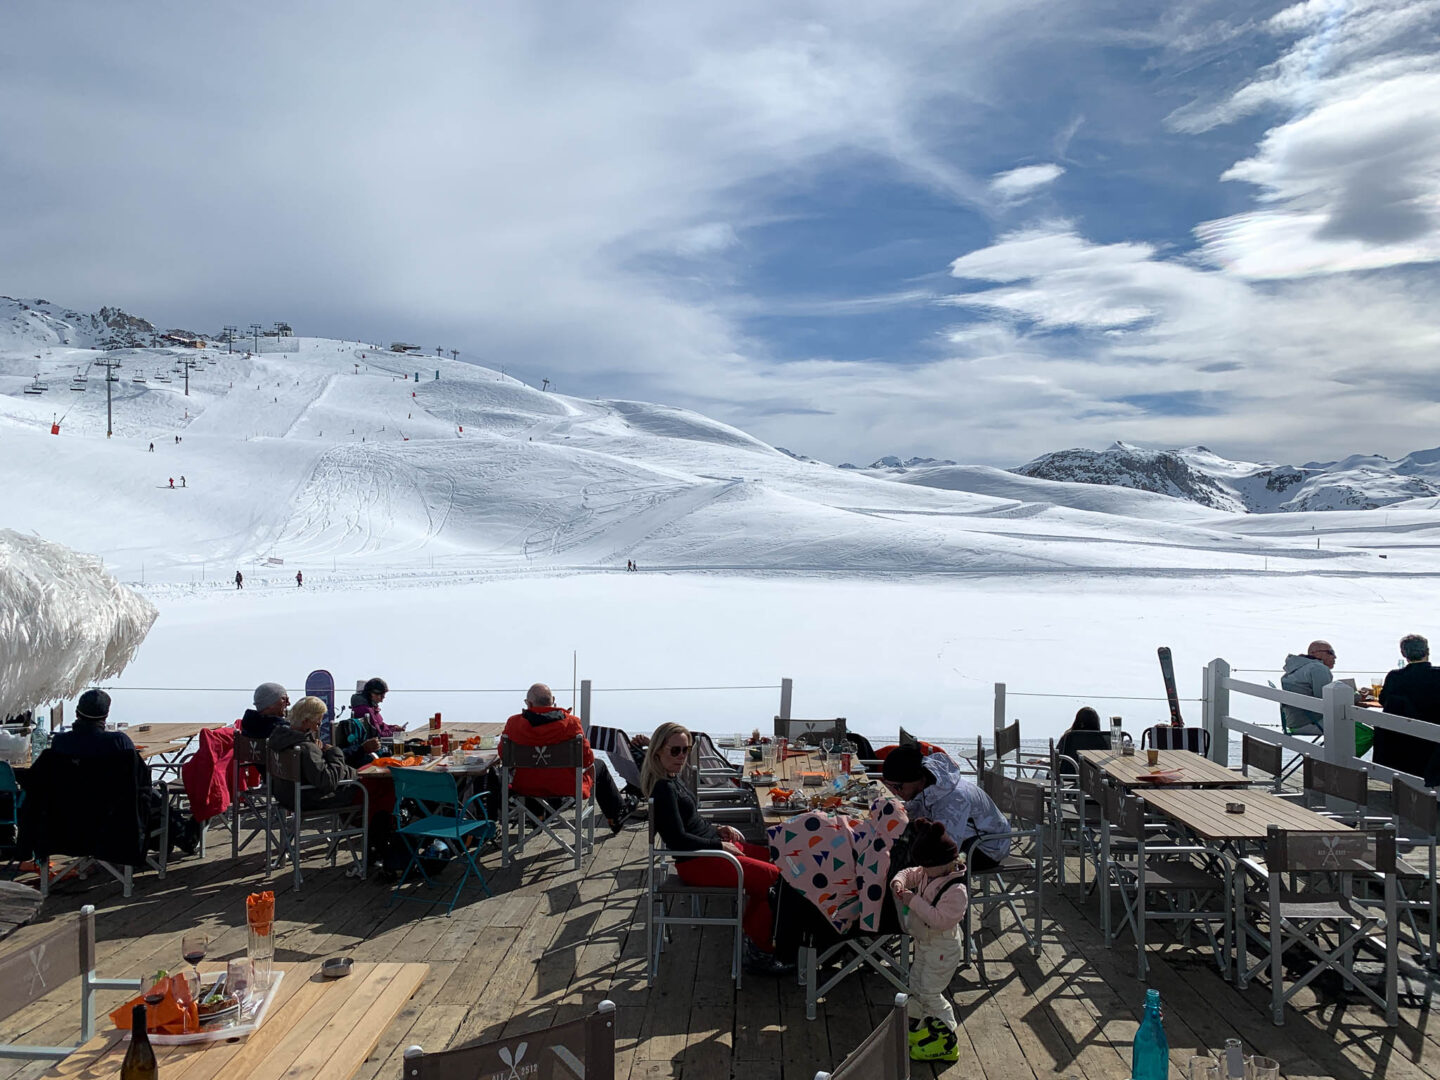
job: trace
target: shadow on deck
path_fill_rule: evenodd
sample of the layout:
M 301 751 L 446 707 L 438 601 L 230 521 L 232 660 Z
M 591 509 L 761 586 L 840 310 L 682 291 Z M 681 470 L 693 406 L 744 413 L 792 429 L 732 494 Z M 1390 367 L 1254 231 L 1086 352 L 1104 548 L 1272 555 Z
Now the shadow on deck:
M 356 881 L 318 863 L 308 866 L 305 888 L 293 895 L 286 877 L 277 878 L 278 960 L 303 962 L 343 953 L 361 960 L 424 961 L 431 966 L 427 977 L 358 1076 L 398 1079 L 403 1048 L 416 1043 L 430 1050 L 518 1034 L 582 1014 L 607 997 L 618 1005 L 618 1078 L 810 1080 L 817 1069 L 830 1069 L 882 1019 L 894 993 L 879 977 L 852 977 L 822 1002 L 817 1020 L 806 1021 L 803 990 L 793 980 L 748 976 L 738 995 L 728 975 L 729 940 L 722 931 L 677 928 L 654 989 L 646 988 L 642 915 L 645 829 L 633 828 L 603 841 L 584 873 L 574 873 L 556 851 L 539 847 L 507 871 L 491 853 L 483 861 L 495 896 L 470 887 L 450 919 L 412 903 L 390 905 L 389 887 Z M 1098 924 L 1098 901 L 1073 887 L 1047 893 L 1042 952 L 1035 957 L 1009 923 L 985 936 L 990 983 L 982 985 L 974 968 L 961 969 L 950 988 L 963 1024 L 960 1062 L 944 1067 L 916 1064 L 915 1076 L 1010 1078 L 1125 1078 L 1145 985 L 1136 980 L 1134 950 L 1125 940 L 1107 951 Z M 1222 979 L 1203 952 L 1152 946 L 1150 983 L 1162 996 L 1176 1076 L 1197 1048 L 1220 1049 L 1228 1037 L 1279 1061 L 1286 1078 L 1440 1077 L 1440 1050 L 1428 1028 L 1427 999 L 1403 997 L 1400 1027 L 1391 1031 L 1369 1006 L 1304 991 L 1279 1029 L 1270 1022 L 1268 986 L 1254 984 L 1243 995 Z M 232 863 L 222 837 L 209 857 L 175 863 L 164 881 L 142 874 L 130 900 L 100 878 L 63 884 L 47 902 L 37 925 L 20 929 L 0 950 L 13 949 L 87 902 L 97 907 L 100 974 L 136 976 L 180 964 L 180 934 L 198 926 L 211 932 L 210 960 L 244 953 L 244 896 L 269 884 L 254 853 Z M 0 1038 L 53 1043 L 78 1037 L 77 986 L 68 986 L 0 1023 Z M 40 1076 L 46 1066 L 0 1062 L 0 1080 Z M 121 1000 L 112 993 L 101 1002 L 107 1011 Z M 1429 995 L 1423 980 L 1411 989 Z

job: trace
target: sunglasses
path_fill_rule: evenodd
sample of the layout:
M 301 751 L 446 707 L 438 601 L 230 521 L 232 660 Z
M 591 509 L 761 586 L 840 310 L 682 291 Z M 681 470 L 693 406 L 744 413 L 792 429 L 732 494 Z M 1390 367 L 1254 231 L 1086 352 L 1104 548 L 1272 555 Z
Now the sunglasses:
M 672 746 L 667 748 L 668 754 L 673 757 L 681 757 L 687 754 L 689 749 L 688 745 Z

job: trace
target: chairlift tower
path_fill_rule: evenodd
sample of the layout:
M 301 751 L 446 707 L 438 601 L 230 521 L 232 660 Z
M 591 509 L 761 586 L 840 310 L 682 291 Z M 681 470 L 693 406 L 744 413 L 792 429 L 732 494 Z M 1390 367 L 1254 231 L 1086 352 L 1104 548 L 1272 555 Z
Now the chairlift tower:
M 184 377 L 184 396 L 189 396 L 189 376 L 192 369 L 197 366 L 197 362 L 191 359 L 187 358 L 182 361 Z
M 226 325 L 223 330 L 228 346 L 227 354 L 233 354 L 233 344 L 235 336 L 238 331 L 238 327 L 231 325 Z
M 253 323 L 249 325 L 254 339 L 254 350 L 256 354 L 259 354 L 258 340 L 263 328 L 261 324 L 257 323 Z
M 112 370 L 121 367 L 120 362 L 107 355 L 104 359 L 95 361 L 97 365 L 106 368 L 106 377 L 105 381 L 106 389 L 107 415 L 107 438 L 112 436 L 113 432 L 112 409 L 112 394 L 111 383 L 116 381 Z

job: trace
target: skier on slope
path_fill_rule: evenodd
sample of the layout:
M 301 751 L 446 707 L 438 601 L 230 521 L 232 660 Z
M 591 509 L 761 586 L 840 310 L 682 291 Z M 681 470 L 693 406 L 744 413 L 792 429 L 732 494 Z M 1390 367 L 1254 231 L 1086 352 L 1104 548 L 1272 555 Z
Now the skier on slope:
M 297 570 L 296 578 L 297 588 L 303 586 L 303 572 Z
M 237 591 L 243 589 L 243 576 L 241 572 L 237 570 L 234 578 Z
M 174 479 L 172 476 L 169 480 L 169 488 L 174 490 Z

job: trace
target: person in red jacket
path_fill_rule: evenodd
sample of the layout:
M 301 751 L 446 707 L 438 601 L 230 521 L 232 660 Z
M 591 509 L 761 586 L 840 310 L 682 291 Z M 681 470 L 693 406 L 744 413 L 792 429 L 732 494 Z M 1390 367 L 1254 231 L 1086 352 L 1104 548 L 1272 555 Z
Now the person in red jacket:
M 552 692 L 546 684 L 536 682 L 527 693 L 523 711 L 507 719 L 502 738 L 523 746 L 542 746 L 562 743 L 584 734 L 580 720 L 568 710 L 555 704 Z M 588 798 L 592 792 L 613 833 L 619 832 L 635 805 L 622 796 L 603 761 L 596 761 L 588 740 L 583 741 L 583 760 L 586 768 L 582 780 L 582 794 Z M 562 770 L 521 768 L 516 770 L 511 783 L 512 793 L 543 799 L 554 799 L 574 796 L 573 775 Z

